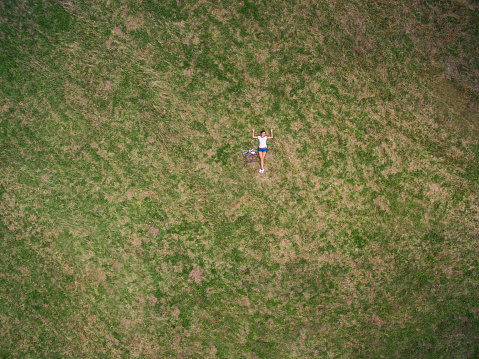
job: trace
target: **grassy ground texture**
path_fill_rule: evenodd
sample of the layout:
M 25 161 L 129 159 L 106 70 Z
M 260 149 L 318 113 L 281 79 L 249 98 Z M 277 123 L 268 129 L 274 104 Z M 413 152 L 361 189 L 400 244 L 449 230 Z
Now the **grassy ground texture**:
M 0 358 L 155 358 L 164 357 L 273 358 L 362 357 L 467 358 L 479 355 L 478 245 L 479 233 L 478 181 L 479 11 L 474 1 L 332 1 L 97 1 L 4 0 L 0 4 Z M 250 135 L 251 127 L 276 131 L 266 158 L 266 173 L 258 174 L 258 165 L 245 165 L 240 152 L 258 144 Z

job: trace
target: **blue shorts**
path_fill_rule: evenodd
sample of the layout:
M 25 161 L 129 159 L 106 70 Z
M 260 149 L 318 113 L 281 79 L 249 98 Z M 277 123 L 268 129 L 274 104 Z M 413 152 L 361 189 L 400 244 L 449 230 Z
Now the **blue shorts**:
M 260 148 L 259 147 L 258 152 L 262 152 L 266 153 L 267 152 L 267 148 Z

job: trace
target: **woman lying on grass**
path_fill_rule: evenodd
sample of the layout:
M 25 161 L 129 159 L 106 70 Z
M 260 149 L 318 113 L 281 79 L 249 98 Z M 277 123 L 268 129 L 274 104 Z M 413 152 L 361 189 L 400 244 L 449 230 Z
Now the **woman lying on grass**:
M 273 131 L 272 129 L 270 130 L 271 136 L 266 136 L 266 133 L 263 129 L 260 133 L 260 136 L 257 136 L 257 137 L 259 141 L 259 149 L 258 149 L 260 161 L 260 167 L 259 171 L 260 173 L 264 173 L 264 160 L 267 150 L 267 145 L 266 143 L 268 139 L 273 139 Z M 254 127 L 252 130 L 252 137 L 256 139 L 256 137 L 254 133 Z

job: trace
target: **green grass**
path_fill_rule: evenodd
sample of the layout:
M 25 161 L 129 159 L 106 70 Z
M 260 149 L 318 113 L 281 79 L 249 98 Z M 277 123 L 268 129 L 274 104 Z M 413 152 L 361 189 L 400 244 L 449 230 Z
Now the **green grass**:
M 240 2 L 205 3 L 166 1 L 53 2 L 5 1 L 0 10 L 0 124 L 0 358 L 84 358 L 173 357 L 267 358 L 366 357 L 465 358 L 477 356 L 478 316 L 478 144 L 477 6 L 467 1 L 423 1 L 413 6 L 403 1 L 267 2 Z M 245 165 L 241 152 L 257 145 L 250 135 L 252 129 L 274 128 L 275 138 L 269 142 L 265 175 L 257 174 L 257 165 Z

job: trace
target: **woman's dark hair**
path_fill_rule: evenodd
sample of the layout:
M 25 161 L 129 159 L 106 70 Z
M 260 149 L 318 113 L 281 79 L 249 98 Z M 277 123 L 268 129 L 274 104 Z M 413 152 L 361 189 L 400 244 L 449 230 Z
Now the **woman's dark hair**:
M 265 133 L 267 132 L 263 129 L 262 131 L 261 129 L 260 136 L 264 131 Z

